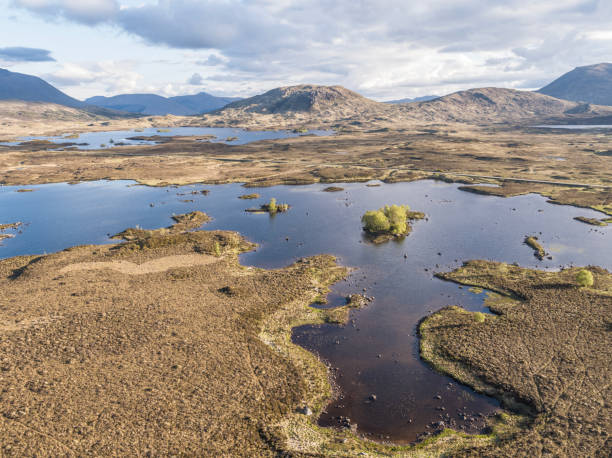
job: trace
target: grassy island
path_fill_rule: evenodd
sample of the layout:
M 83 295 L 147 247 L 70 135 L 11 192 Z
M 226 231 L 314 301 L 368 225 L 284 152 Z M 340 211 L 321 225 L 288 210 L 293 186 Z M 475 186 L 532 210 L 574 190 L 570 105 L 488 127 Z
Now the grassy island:
M 534 236 L 526 236 L 524 242 L 524 243 L 530 247 L 534 250 L 534 256 L 538 258 L 539 260 L 543 260 L 547 255 L 546 251 L 538 241 L 538 237 Z
M 600 220 L 595 218 L 586 217 L 582 216 L 577 216 L 579 217 L 574 217 L 574 221 L 575 220 L 588 224 L 596 226 L 607 226 L 608 222 L 608 221 L 604 220 Z
M 248 212 L 259 213 L 271 213 L 269 214 L 283 213 L 289 210 L 290 206 L 285 203 L 277 203 L 276 198 L 271 198 L 268 204 L 263 204 L 258 208 L 252 208 L 244 210 Z
M 15 230 L 19 228 L 19 227 L 23 225 L 23 223 L 19 222 L 15 222 L 17 223 L 0 224 L 0 241 L 7 238 L 13 238 L 14 236 L 13 234 L 9 234 L 3 233 L 4 231 L 9 230 Z
M 252 193 L 250 194 L 245 194 L 238 197 L 240 199 L 247 200 L 256 199 L 260 198 L 260 195 L 256 193 Z
M 412 230 L 409 221 L 421 219 L 425 217 L 424 213 L 411 211 L 408 205 L 388 205 L 377 210 L 367 211 L 362 217 L 363 229 L 373 243 L 383 243 L 395 237 L 402 237 L 406 235 Z

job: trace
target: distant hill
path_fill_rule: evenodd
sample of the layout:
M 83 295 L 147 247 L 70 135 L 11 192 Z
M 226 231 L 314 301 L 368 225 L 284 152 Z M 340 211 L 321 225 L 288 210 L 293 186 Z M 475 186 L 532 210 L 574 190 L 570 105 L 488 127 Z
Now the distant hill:
M 86 99 L 86 103 L 101 107 L 133 113 L 147 115 L 164 115 L 168 114 L 177 115 L 192 115 L 204 113 L 218 109 L 237 99 L 238 98 L 216 97 L 201 91 L 199 94 L 174 97 L 168 98 L 153 94 L 126 94 L 109 97 L 97 96 Z
M 12 72 L 4 69 L 0 69 L 0 100 L 18 100 L 30 102 L 39 102 L 52 103 L 74 108 L 85 108 L 86 104 L 65 94 L 42 79 L 34 76 Z
M 501 88 L 480 88 L 457 92 L 431 101 L 396 106 L 401 109 L 406 116 L 422 121 L 443 122 L 489 123 L 510 122 L 519 122 L 527 120 L 540 120 L 579 117 L 587 117 L 604 116 L 612 114 L 612 110 L 606 107 L 586 105 L 559 99 L 535 92 Z
M 600 63 L 600 64 L 578 67 L 555 80 L 551 83 L 536 92 L 563 99 L 578 102 L 583 102 L 601 105 L 612 105 L 612 64 L 608 63 Z
M 175 96 L 168 99 L 192 110 L 193 114 L 200 114 L 216 110 L 225 106 L 235 101 L 242 100 L 238 97 L 219 97 L 211 95 L 205 92 L 201 92 L 194 95 Z
M 337 117 L 345 117 L 357 114 L 363 115 L 374 112 L 385 111 L 391 108 L 387 105 L 364 97 L 343 87 L 337 86 L 298 85 L 273 89 L 263 94 L 231 103 L 222 109 L 222 113 L 237 112 L 264 114 L 279 114 L 302 113 L 333 115 Z
M 413 98 L 407 98 L 395 100 L 386 101 L 383 103 L 394 104 L 412 103 L 419 102 L 423 102 L 433 100 L 438 98 L 441 96 L 431 95 L 424 95 L 426 96 L 422 96 Z
M 0 119 L 2 122 L 3 130 L 15 136 L 24 134 L 29 135 L 33 132 L 43 132 L 54 127 L 62 125 L 62 123 L 86 123 L 110 121 L 112 119 L 123 118 L 123 116 L 107 116 L 94 111 L 46 102 L 31 102 L 19 100 L 0 100 Z M 28 130 L 27 126 L 33 127 L 34 130 Z
M 146 115 L 163 115 L 167 114 L 182 115 L 192 114 L 190 109 L 159 95 L 151 94 L 125 94 L 111 97 L 97 96 L 86 99 L 85 102 L 89 104 L 111 109 Z
M 302 125 L 326 127 L 357 126 L 368 128 L 379 128 L 406 123 L 412 124 L 453 122 L 476 124 L 507 123 L 534 123 L 551 121 L 560 122 L 582 122 L 586 119 L 612 115 L 612 108 L 583 104 L 555 98 L 534 92 L 500 88 L 481 88 L 462 91 L 428 101 L 392 104 L 373 101 L 340 86 L 301 85 L 274 89 L 260 95 L 232 103 L 221 109 L 205 115 L 205 121 L 215 125 L 289 128 Z

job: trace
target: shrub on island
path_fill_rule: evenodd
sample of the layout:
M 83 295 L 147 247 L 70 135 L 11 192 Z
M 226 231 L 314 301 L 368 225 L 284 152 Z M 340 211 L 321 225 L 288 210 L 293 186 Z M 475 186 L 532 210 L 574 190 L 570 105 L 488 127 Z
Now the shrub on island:
M 594 283 L 594 279 L 592 274 L 589 270 L 583 269 L 577 273 L 576 277 L 576 281 L 580 287 L 589 287 L 593 286 Z
M 425 217 L 424 213 L 416 212 L 411 212 L 408 205 L 388 205 L 377 210 L 367 211 L 362 217 L 362 222 L 364 231 L 373 237 L 373 242 L 380 243 L 394 237 L 404 236 L 410 232 L 410 227 L 407 220 L 420 219 Z
M 266 212 L 272 215 L 279 213 L 283 213 L 289 210 L 290 206 L 285 203 L 277 203 L 276 198 L 271 198 L 268 204 L 263 204 L 258 208 L 251 208 L 246 210 L 247 212 L 260 213 L 264 213 Z

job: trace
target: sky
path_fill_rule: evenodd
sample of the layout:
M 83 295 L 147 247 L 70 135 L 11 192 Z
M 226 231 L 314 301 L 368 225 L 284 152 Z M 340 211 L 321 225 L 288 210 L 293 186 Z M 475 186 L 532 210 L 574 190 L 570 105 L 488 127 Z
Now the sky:
M 155 93 L 168 96 L 206 92 L 222 96 L 251 96 L 279 86 L 309 83 L 344 86 L 376 100 L 446 94 L 467 88 L 491 86 L 535 90 L 577 66 L 612 61 L 612 0 L 212 0 L 0 0 L 0 68 L 42 77 L 71 96 L 81 99 L 96 95 L 114 95 L 124 93 Z

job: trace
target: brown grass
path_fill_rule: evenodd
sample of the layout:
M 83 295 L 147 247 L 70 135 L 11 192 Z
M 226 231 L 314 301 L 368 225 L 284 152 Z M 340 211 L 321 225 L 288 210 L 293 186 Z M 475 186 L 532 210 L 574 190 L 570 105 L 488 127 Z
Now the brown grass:
M 609 427 L 612 416 L 609 403 L 611 371 L 610 311 L 612 306 L 612 275 L 603 269 L 591 267 L 596 282 L 593 288 L 579 288 L 574 284 L 577 268 L 556 272 L 537 271 L 486 261 L 471 261 L 462 267 L 441 277 L 452 281 L 494 290 L 508 298 L 491 306 L 497 314 L 480 323 L 474 321 L 473 314 L 457 307 L 449 307 L 427 318 L 420 326 L 422 356 L 435 367 L 482 392 L 498 397 L 509 407 L 527 414 L 532 419 L 522 431 L 486 449 L 465 453 L 476 456 L 610 456 Z

